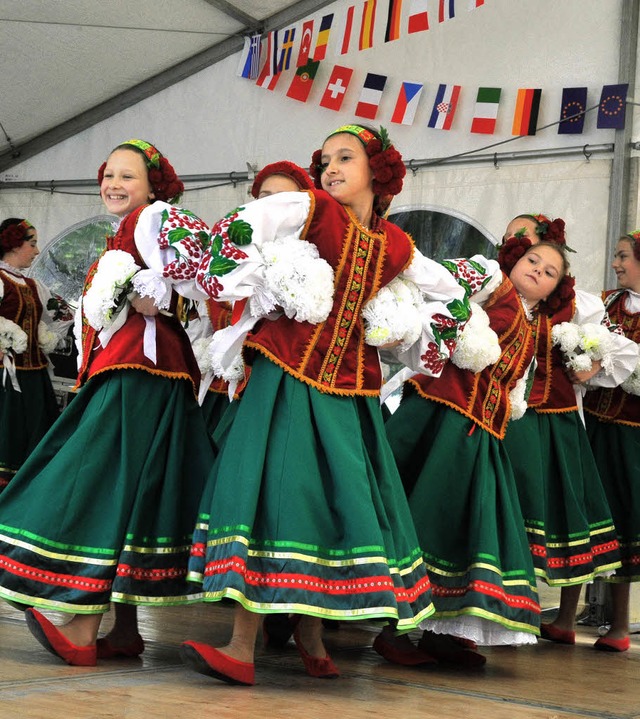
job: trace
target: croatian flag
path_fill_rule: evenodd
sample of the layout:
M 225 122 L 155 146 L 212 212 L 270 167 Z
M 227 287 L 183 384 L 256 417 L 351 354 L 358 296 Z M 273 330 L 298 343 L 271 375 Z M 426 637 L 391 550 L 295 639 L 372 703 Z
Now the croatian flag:
M 445 130 L 450 130 L 453 120 L 461 88 L 459 85 L 452 85 L 440 84 L 437 93 L 432 111 L 431 116 L 428 122 L 428 127 Z
M 399 124 L 409 125 L 413 124 L 423 87 L 422 84 L 407 82 L 403 82 L 398 97 L 394 111 L 391 118 L 391 122 Z
M 371 73 L 367 73 L 359 101 L 354 112 L 356 116 L 374 120 L 376 116 L 384 88 L 387 80 L 387 76 Z

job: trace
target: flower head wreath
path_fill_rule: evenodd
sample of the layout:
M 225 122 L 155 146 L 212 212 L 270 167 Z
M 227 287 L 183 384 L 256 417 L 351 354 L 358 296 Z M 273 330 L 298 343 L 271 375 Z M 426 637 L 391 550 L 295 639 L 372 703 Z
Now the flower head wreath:
M 567 272 L 552 293 L 538 304 L 538 309 L 541 314 L 552 315 L 562 309 L 575 298 L 575 278 Z M 527 252 L 533 245 L 530 239 L 521 235 L 516 235 L 505 240 L 498 252 L 498 262 L 503 272 L 509 276 L 514 266 Z M 564 257 L 565 249 L 563 245 L 545 239 L 541 242 L 559 247 Z
M 251 193 L 254 198 L 258 197 L 263 182 L 269 177 L 275 175 L 282 175 L 291 179 L 297 184 L 300 189 L 305 190 L 312 189 L 314 185 L 312 180 L 304 169 L 294 163 L 287 161 L 279 161 L 265 166 L 256 176 L 252 185 Z
M 26 219 L 10 218 L 2 223 L 2 229 L 0 232 L 0 251 L 3 255 L 7 252 L 21 246 L 28 238 L 29 231 L 35 228 Z
M 634 257 L 636 260 L 640 261 L 640 230 L 636 230 L 626 235 L 624 235 L 622 239 L 630 239 L 632 244 Z
M 151 144 L 143 140 L 134 139 L 123 142 L 113 150 L 133 148 L 142 155 L 147 168 L 149 181 L 156 199 L 171 203 L 177 202 L 184 190 L 184 185 L 176 174 L 174 169 L 168 160 Z M 98 170 L 98 183 L 102 183 L 107 162 L 104 162 Z
M 529 219 L 535 221 L 535 231 L 540 240 L 547 241 L 562 246 L 569 252 L 576 252 L 566 244 L 565 221 L 561 218 L 557 218 L 553 220 L 543 214 L 538 214 L 525 214 L 519 215 L 516 217 Z M 515 232 L 515 236 L 522 236 L 524 229 Z
M 337 134 L 345 133 L 353 135 L 361 141 L 368 157 L 373 176 L 372 188 L 375 196 L 374 209 L 378 215 L 383 215 L 389 207 L 392 197 L 401 192 L 406 171 L 401 155 L 394 147 L 385 128 L 381 127 L 378 132 L 359 125 L 343 125 L 329 135 L 327 139 Z M 318 149 L 313 153 L 310 173 L 314 180 L 315 188 L 322 189 L 321 178 L 324 169 L 321 162 L 322 150 Z

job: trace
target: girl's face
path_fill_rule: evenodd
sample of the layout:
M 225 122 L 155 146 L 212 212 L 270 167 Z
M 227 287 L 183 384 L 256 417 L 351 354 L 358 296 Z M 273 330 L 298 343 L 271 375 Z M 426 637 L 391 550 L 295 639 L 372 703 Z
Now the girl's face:
M 535 245 L 514 265 L 509 278 L 529 307 L 533 308 L 542 300 L 546 300 L 557 286 L 564 275 L 564 263 L 561 254 L 554 248 L 546 245 L 536 246 Z
M 374 194 L 372 189 L 373 173 L 369 165 L 369 159 L 360 140 L 356 137 L 347 133 L 341 133 L 328 138 L 322 147 L 321 162 L 323 168 L 322 179 L 322 187 L 335 199 L 342 204 L 353 208 L 373 203 Z
M 37 246 L 38 238 L 37 231 L 32 228 L 28 231 L 27 237 L 19 247 L 13 249 L 6 253 L 2 259 L 9 264 L 18 269 L 26 269 L 30 267 L 35 257 L 39 254 L 39 250 Z
M 285 175 L 275 174 L 268 177 L 262 182 L 258 196 L 258 199 L 282 192 L 286 192 L 299 191 L 299 187 L 293 179 Z
M 537 223 L 532 218 L 517 217 L 508 224 L 503 239 L 508 239 L 509 237 L 518 236 L 529 238 L 533 244 L 537 244 L 539 240 L 539 237 L 536 232 Z
M 153 192 L 149 181 L 147 168 L 143 158 L 137 151 L 125 149 L 116 149 L 108 158 L 100 191 L 101 197 L 108 211 L 118 216 L 123 217 L 132 211 L 154 199 Z
M 612 264 L 612 268 L 616 274 L 619 287 L 640 292 L 640 262 L 634 257 L 632 241 L 623 239 L 618 241 Z

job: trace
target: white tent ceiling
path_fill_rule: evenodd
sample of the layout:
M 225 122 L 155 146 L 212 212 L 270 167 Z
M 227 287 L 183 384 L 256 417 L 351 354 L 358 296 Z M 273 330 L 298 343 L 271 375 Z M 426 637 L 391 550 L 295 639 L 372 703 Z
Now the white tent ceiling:
M 328 4 L 330 0 L 176 0 L 109 0 L 0 0 L 0 44 L 2 60 L 0 79 L 0 172 L 25 159 L 238 51 L 243 45 L 243 36 L 258 31 L 264 32 L 297 20 Z

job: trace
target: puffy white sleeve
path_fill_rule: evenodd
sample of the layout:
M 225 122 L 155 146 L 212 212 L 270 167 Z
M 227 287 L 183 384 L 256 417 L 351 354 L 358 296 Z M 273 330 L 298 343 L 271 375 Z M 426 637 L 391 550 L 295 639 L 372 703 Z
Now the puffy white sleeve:
M 464 289 L 457 283 L 448 270 L 439 263 L 426 257 L 416 249 L 412 263 L 399 277 L 403 280 L 413 283 L 419 292 L 419 301 L 417 317 L 419 324 L 419 332 L 416 340 L 409 347 L 404 343 L 388 350 L 393 358 L 415 372 L 435 376 L 440 376 L 445 363 L 451 356 L 454 349 L 459 326 L 467 321 L 470 312 Z
M 607 341 L 601 353 L 602 369 L 586 383 L 587 387 L 599 387 L 612 388 L 624 382 L 636 368 L 638 361 L 638 345 L 623 335 L 615 331 L 610 331 L 606 337 Z M 582 327 L 584 333 L 589 336 L 591 328 L 595 325 L 611 328 L 611 323 L 604 304 L 600 297 L 581 290 L 576 290 L 576 310 L 572 321 Z
M 156 201 L 141 212 L 134 232 L 134 240 L 137 248 L 148 269 L 139 270 L 133 278 L 133 288 L 139 295 L 152 297 L 159 308 L 168 309 L 173 288 L 182 296 L 195 300 L 203 299 L 207 296 L 196 286 L 195 279 L 196 272 L 210 239 L 210 233 L 205 223 L 190 211 L 176 207 L 165 202 Z
M 230 394 L 233 390 L 233 382 L 243 375 L 239 355 L 246 335 L 260 318 L 283 312 L 294 320 L 318 323 L 327 319 L 333 305 L 334 285 L 333 269 L 319 254 L 316 246 L 300 238 L 310 213 L 311 196 L 304 192 L 284 192 L 252 202 L 231 212 L 213 226 L 211 243 L 203 255 L 196 277 L 198 287 L 216 301 L 237 301 L 247 299 L 242 315 L 237 323 L 215 333 L 209 351 L 215 374 L 230 382 Z

